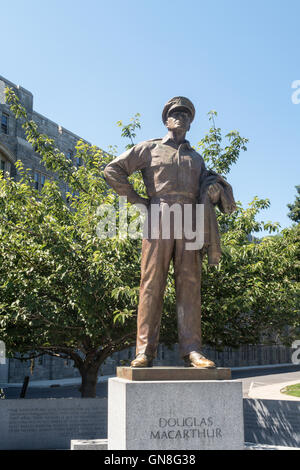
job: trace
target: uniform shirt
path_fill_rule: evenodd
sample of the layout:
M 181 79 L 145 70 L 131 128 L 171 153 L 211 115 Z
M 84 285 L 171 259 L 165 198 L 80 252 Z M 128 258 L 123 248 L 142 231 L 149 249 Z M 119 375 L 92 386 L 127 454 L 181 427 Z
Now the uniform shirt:
M 127 177 L 139 169 L 142 173 L 147 192 L 149 198 L 160 197 L 173 194 L 186 196 L 195 200 L 199 196 L 200 179 L 206 171 L 203 158 L 191 147 L 187 140 L 178 146 L 167 134 L 163 139 L 154 139 L 143 142 L 136 145 L 122 154 L 106 166 L 104 173 L 106 180 L 120 196 L 127 196 L 128 201 L 132 203 L 145 202 L 134 190 Z

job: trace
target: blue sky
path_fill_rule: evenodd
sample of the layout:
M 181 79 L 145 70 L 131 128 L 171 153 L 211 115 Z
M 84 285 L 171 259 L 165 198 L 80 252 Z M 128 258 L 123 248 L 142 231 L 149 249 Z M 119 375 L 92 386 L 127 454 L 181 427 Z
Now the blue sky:
M 255 195 L 272 200 L 270 209 L 261 213 L 261 219 L 280 222 L 282 228 L 291 225 L 286 205 L 294 200 L 296 192 L 294 186 L 300 183 L 300 106 L 292 103 L 292 82 L 300 79 L 299 21 L 300 5 L 299 0 L 216 0 L 212 2 L 200 0 L 131 0 L 127 2 L 119 0 L 47 0 L 14 0 L 14 3 L 1 2 L 1 38 L 0 75 L 30 90 L 34 95 L 34 109 L 102 148 L 117 144 L 121 154 L 125 144 L 115 123 L 120 119 L 126 122 L 137 112 L 141 113 L 142 129 L 138 134 L 137 141 L 160 137 L 166 133 L 161 120 L 161 111 L 164 104 L 171 97 L 181 95 L 189 97 L 196 106 L 196 117 L 188 138 L 195 145 L 209 128 L 207 112 L 213 108 L 218 112 L 217 124 L 226 132 L 236 129 L 249 140 L 248 151 L 243 153 L 228 178 L 234 189 L 235 198 L 246 205 Z

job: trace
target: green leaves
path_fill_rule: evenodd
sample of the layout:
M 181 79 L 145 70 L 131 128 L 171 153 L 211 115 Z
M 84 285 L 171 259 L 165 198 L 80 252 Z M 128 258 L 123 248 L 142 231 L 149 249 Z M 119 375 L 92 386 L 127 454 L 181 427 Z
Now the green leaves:
M 129 121 L 131 121 L 128 125 L 124 125 L 122 121 L 118 121 L 117 124 L 121 129 L 121 136 L 125 138 L 129 138 L 131 140 L 131 144 L 126 145 L 126 149 L 128 149 L 134 146 L 134 140 L 136 136 L 135 130 L 141 128 L 140 119 L 140 114 L 136 113 L 134 117 Z
M 299 260 L 299 228 L 294 228 L 283 231 L 280 236 L 265 237 L 251 242 L 241 236 L 240 226 L 237 237 L 234 230 L 234 223 L 239 220 L 237 218 L 228 232 L 222 235 L 223 249 L 223 255 L 218 270 L 207 266 L 203 271 L 202 296 L 203 306 L 203 323 L 204 341 L 215 346 L 222 345 L 237 347 L 241 344 L 254 344 L 258 342 L 267 342 L 271 343 L 279 340 L 288 345 L 297 337 L 299 325 Z M 227 241 L 231 236 L 231 244 L 229 248 Z M 220 308 L 216 308 L 216 301 Z
M 238 131 L 235 130 L 228 133 L 225 137 L 228 141 L 228 144 L 223 149 L 220 142 L 222 142 L 221 129 L 215 127 L 215 117 L 217 117 L 216 111 L 210 111 L 208 114 L 213 126 L 210 128 L 209 133 L 204 136 L 198 143 L 198 149 L 207 164 L 207 167 L 223 175 L 223 176 L 229 173 L 231 166 L 237 162 L 241 151 L 246 151 L 247 149 L 246 145 L 248 141 L 248 139 L 241 137 Z
M 295 222 L 298 223 L 300 222 L 300 185 L 296 186 L 295 186 L 297 193 L 295 200 L 296 201 L 292 204 L 288 204 L 287 206 L 290 210 L 288 214 L 288 217 Z
M 131 310 L 125 309 L 122 311 L 118 311 L 114 312 L 114 318 L 113 320 L 114 324 L 118 322 L 124 325 L 126 320 L 134 315 L 135 310 Z
M 230 215 L 218 213 L 218 220 L 221 234 L 222 248 L 222 259 L 218 267 L 210 267 L 204 261 L 202 289 L 202 310 L 203 342 L 219 347 L 225 345 L 237 347 L 243 343 L 271 342 L 279 339 L 290 345 L 298 330 L 300 324 L 299 305 L 299 230 L 297 236 L 294 229 L 285 230 L 279 235 L 279 224 L 257 220 L 260 211 L 269 207 L 271 201 L 254 197 L 245 210 L 241 204 L 237 202 L 237 211 Z M 241 137 L 238 131 L 229 132 L 225 137 L 227 144 L 223 148 L 222 143 L 221 129 L 215 126 L 216 111 L 211 111 L 208 116 L 212 126 L 207 134 L 199 143 L 199 150 L 205 160 L 208 167 L 223 175 L 228 173 L 232 165 L 236 163 L 241 151 L 245 151 L 248 139 Z M 260 239 L 254 236 L 261 231 L 278 234 Z

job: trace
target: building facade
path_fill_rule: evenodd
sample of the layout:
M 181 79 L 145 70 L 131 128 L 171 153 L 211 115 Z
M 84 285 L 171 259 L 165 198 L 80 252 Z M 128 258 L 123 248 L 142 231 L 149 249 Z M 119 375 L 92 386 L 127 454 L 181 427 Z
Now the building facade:
M 33 147 L 26 140 L 24 131 L 20 120 L 16 119 L 10 110 L 9 106 L 5 101 L 5 87 L 12 88 L 19 99 L 21 104 L 26 110 L 28 117 L 37 123 L 39 131 L 53 138 L 58 149 L 65 153 L 68 158 L 72 159 L 75 152 L 75 147 L 78 141 L 83 139 L 42 115 L 37 112 L 33 109 L 33 94 L 29 91 L 20 86 L 12 83 L 0 75 L 0 116 L 1 120 L 0 137 L 0 169 L 6 172 L 13 177 L 18 178 L 15 162 L 19 159 L 23 164 L 25 169 L 29 168 L 32 172 L 32 176 L 36 189 L 41 189 L 47 178 L 56 179 L 56 175 L 48 171 L 42 163 L 40 155 L 36 153 Z M 64 193 L 68 190 L 66 183 L 60 182 L 61 188 Z M 74 164 L 79 163 L 74 161 Z

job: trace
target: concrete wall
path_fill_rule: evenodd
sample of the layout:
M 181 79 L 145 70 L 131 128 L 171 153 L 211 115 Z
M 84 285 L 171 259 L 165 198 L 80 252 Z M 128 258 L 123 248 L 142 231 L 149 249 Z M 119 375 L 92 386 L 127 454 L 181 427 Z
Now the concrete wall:
M 7 400 L 0 400 L 0 433 L 1 437 L 0 442 L 0 450 L 57 449 L 70 449 L 70 441 L 73 439 L 93 439 L 105 437 L 107 434 L 107 399 L 98 399 L 64 398 L 62 399 L 41 399 L 21 400 L 17 399 Z
M 300 401 L 275 400 L 244 399 L 244 412 L 245 434 L 245 441 L 247 442 L 290 447 L 300 447 Z

